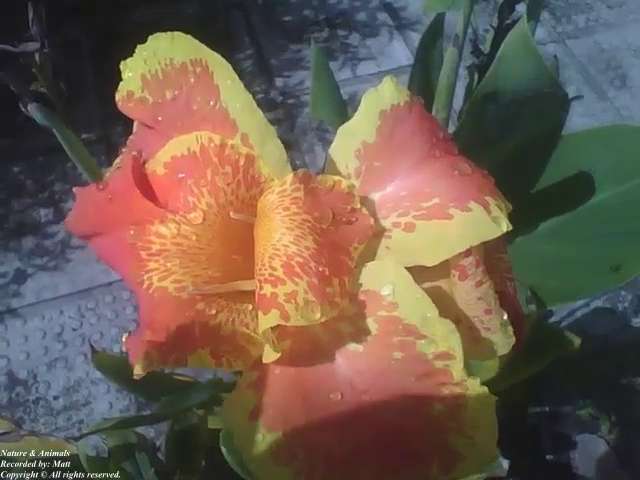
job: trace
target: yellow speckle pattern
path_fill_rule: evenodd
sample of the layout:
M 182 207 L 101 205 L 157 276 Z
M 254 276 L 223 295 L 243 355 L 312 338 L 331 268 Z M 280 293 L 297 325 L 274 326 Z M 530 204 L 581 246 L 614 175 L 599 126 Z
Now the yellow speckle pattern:
M 250 146 L 264 162 L 266 172 L 277 179 L 291 171 L 284 148 L 278 138 L 275 130 L 266 119 L 230 65 L 220 56 L 190 36 L 179 32 L 165 32 L 151 35 L 145 43 L 137 47 L 133 56 L 121 63 L 122 80 L 116 94 L 116 99 L 121 110 L 138 122 L 134 135 L 153 137 L 142 142 L 163 142 L 157 138 L 161 133 L 167 141 L 177 134 L 188 133 L 195 130 L 207 130 L 224 135 L 230 140 Z

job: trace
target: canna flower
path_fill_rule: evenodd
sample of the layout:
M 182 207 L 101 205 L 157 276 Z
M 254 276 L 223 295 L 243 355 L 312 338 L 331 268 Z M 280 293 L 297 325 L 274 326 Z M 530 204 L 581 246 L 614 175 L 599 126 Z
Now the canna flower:
M 490 176 L 461 155 L 448 134 L 411 94 L 391 76 L 365 94 L 354 117 L 340 128 L 330 149 L 327 171 L 319 176 L 303 169 L 292 173 L 281 142 L 229 65 L 221 57 L 185 34 L 164 33 L 151 36 L 121 67 L 123 79 L 115 96 L 119 109 L 134 120 L 133 132 L 103 182 L 76 189 L 76 202 L 65 223 L 74 234 L 86 240 L 100 258 L 121 274 L 139 301 L 139 325 L 124 343 L 130 360 L 139 375 L 152 368 L 185 366 L 236 369 L 245 372 L 223 407 L 224 427 L 251 473 L 257 479 L 455 479 L 476 473 L 497 458 L 494 398 L 465 368 L 465 360 L 492 360 L 510 352 L 515 340 L 513 329 L 521 317 L 502 235 L 509 230 L 509 207 Z

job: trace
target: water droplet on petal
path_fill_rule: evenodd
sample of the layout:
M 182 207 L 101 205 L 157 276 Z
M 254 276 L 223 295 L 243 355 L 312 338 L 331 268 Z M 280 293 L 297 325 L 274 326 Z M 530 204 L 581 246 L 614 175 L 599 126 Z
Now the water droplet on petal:
M 384 296 L 389 297 L 393 296 L 394 292 L 394 286 L 391 284 L 386 284 L 380 289 L 380 293 Z
M 177 174 L 177 178 L 180 179 L 182 179 L 186 177 L 186 173 L 182 172 L 181 172 Z
M 159 115 L 156 117 L 157 121 L 162 121 L 163 119 L 163 117 Z
M 333 401 L 338 401 L 342 399 L 343 397 L 343 396 L 342 392 L 337 391 L 329 394 L 329 398 Z
M 203 211 L 201 210 L 194 210 L 186 215 L 187 218 L 189 222 L 195 225 L 200 224 L 204 222 L 205 215 Z
M 100 181 L 96 183 L 96 189 L 100 191 L 102 191 L 107 187 L 106 182 Z
M 468 163 L 464 162 L 459 162 L 454 169 L 454 173 L 457 175 L 463 176 L 467 176 L 472 174 L 472 169 L 470 165 Z

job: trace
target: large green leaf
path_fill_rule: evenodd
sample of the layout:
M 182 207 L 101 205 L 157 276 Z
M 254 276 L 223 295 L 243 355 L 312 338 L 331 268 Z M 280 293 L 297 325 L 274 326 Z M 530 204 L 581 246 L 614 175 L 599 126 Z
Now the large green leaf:
M 568 112 L 570 102 L 568 96 L 553 73 L 545 63 L 536 46 L 527 23 L 527 18 L 523 17 L 510 32 L 502 44 L 493 63 L 467 103 L 455 135 L 457 143 L 463 152 L 480 166 L 487 169 L 495 178 L 500 189 L 516 206 L 537 183 L 560 137 Z
M 422 98 L 426 109 L 431 111 L 443 62 L 444 53 L 443 40 L 445 15 L 441 13 L 435 16 L 423 34 L 418 45 L 408 84 L 409 89 L 413 94 Z
M 555 217 L 540 224 L 538 228 L 515 239 L 509 248 L 515 274 L 520 281 L 530 286 L 545 303 L 551 306 L 589 296 L 627 281 L 640 273 L 640 256 L 637 249 L 640 244 L 640 224 L 638 210 L 640 203 L 640 126 L 620 126 L 598 128 L 564 136 L 536 188 L 538 191 L 582 171 L 589 172 L 595 183 L 595 193 L 589 201 L 575 210 Z
M 316 45 L 312 45 L 311 50 L 311 86 L 310 103 L 311 115 L 318 120 L 323 121 L 336 130 L 341 125 L 348 120 L 348 111 L 346 103 L 342 95 L 338 84 L 334 76 L 324 51 Z
M 188 377 L 159 372 L 150 372 L 138 380 L 134 378 L 132 369 L 126 356 L 113 354 L 92 350 L 92 362 L 95 368 L 99 371 L 109 380 L 127 390 L 149 401 L 155 402 L 160 400 L 164 397 L 188 390 L 194 386 L 194 380 Z

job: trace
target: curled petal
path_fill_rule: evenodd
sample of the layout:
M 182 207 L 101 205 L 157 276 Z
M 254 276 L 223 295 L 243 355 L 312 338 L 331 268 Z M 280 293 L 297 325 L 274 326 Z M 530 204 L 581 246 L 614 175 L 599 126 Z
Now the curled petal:
M 263 344 L 258 332 L 255 302 L 254 251 L 253 232 L 258 200 L 266 188 L 267 180 L 260 172 L 255 154 L 247 149 L 210 132 L 197 132 L 180 136 L 170 141 L 144 167 L 128 156 L 109 174 L 102 187 L 89 186 L 79 197 L 66 223 L 73 232 L 86 238 L 99 257 L 119 272 L 136 294 L 140 308 L 139 326 L 127 342 L 130 360 L 140 368 L 147 369 L 163 366 L 205 365 L 227 368 L 243 368 L 262 352 Z M 108 210 L 103 224 L 96 220 L 95 208 L 106 209 L 104 196 L 114 203 L 113 221 Z
M 363 269 L 361 297 L 364 321 L 370 334 L 337 346 L 332 356 L 320 357 L 314 362 L 297 362 L 295 356 L 285 355 L 271 364 L 257 364 L 245 373 L 223 408 L 224 425 L 246 465 L 257 479 L 335 480 L 368 479 L 454 480 L 476 473 L 497 458 L 497 432 L 493 397 L 476 379 L 467 377 L 464 370 L 461 345 L 454 324 L 439 316 L 435 306 L 404 269 L 387 261 L 370 263 Z M 317 327 L 330 329 L 333 319 Z
M 139 154 L 126 149 L 106 174 L 103 181 L 74 189 L 76 199 L 73 208 L 65 220 L 65 226 L 73 234 L 84 239 L 88 239 L 94 236 L 127 228 L 131 225 L 145 224 L 155 220 L 164 214 L 163 210 L 154 203 L 154 193 L 147 179 L 144 165 Z
M 495 186 L 493 179 L 460 154 L 448 134 L 424 108 L 419 99 L 415 98 L 392 77 L 386 77 L 380 85 L 366 93 L 356 114 L 338 130 L 335 140 L 330 149 L 330 173 L 337 172 L 356 183 L 358 194 L 367 197 L 372 212 L 386 231 L 379 242 L 378 258 L 391 257 L 405 266 L 418 265 L 433 266 L 470 247 L 499 236 L 511 229 L 506 215 L 510 207 Z
M 451 320 L 456 326 L 461 337 L 466 359 L 474 360 L 488 360 L 508 353 L 514 344 L 514 334 L 509 321 L 509 316 L 503 308 L 487 266 L 483 244 L 465 251 L 434 267 L 411 267 L 409 270 L 418 284 L 424 289 L 437 306 L 441 315 Z
M 256 300 L 259 313 L 260 330 L 264 332 L 278 325 L 299 326 L 312 325 L 334 316 L 349 303 L 353 292 L 356 262 L 359 255 L 372 232 L 372 219 L 361 206 L 349 183 L 338 177 L 316 176 L 307 171 L 297 171 L 274 184 L 259 200 L 255 230 L 256 276 L 257 287 Z M 273 359 L 274 352 L 266 351 L 265 360 Z
M 178 32 L 166 32 L 151 35 L 145 44 L 138 46 L 133 56 L 121 63 L 122 79 L 116 94 L 116 99 L 120 110 L 135 121 L 134 131 L 128 142 L 129 148 L 139 150 L 145 158 L 151 158 L 170 140 L 179 135 L 197 131 L 210 132 L 251 149 L 261 160 L 262 173 L 278 178 L 287 174 L 290 170 L 285 151 L 274 129 L 266 119 L 229 64 L 219 55 L 188 35 Z

